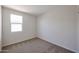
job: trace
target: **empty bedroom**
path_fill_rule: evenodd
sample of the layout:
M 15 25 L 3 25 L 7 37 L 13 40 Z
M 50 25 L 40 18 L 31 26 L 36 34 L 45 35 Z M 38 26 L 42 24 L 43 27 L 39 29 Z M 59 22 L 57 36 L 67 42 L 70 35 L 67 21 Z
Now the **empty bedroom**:
M 77 5 L 1 5 L 0 8 L 0 52 L 3 53 L 78 53 L 79 51 L 79 6 Z

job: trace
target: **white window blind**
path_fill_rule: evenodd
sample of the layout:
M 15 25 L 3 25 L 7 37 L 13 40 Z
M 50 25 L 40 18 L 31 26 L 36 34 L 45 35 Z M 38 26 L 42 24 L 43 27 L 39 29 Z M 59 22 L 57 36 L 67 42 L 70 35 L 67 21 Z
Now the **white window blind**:
M 22 31 L 22 29 L 23 17 L 19 15 L 11 14 L 10 16 L 11 28 L 11 32 L 17 32 Z

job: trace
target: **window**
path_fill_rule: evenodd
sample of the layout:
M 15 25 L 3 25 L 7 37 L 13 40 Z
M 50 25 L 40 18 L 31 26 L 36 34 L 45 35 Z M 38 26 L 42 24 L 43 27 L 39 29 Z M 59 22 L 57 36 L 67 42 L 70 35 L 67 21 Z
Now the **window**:
M 17 32 L 22 31 L 22 23 L 23 19 L 22 16 L 13 14 L 10 15 L 11 28 L 11 32 Z

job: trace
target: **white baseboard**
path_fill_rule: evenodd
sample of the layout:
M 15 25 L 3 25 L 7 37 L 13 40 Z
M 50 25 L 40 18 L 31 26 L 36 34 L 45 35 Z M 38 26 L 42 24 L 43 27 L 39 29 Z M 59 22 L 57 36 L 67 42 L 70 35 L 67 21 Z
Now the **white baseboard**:
M 52 44 L 54 44 L 64 48 L 74 52 L 76 52 L 76 50 L 71 49 L 62 45 L 58 44 L 54 42 L 49 41 L 48 39 L 43 36 L 38 35 L 37 37 L 46 41 L 50 42 Z M 48 40 L 46 40 L 46 39 L 47 39 Z
M 29 40 L 36 37 L 37 36 L 32 36 L 27 38 L 26 36 L 26 38 L 22 40 L 18 40 L 17 42 L 13 42 L 5 44 L 2 44 L 2 48 L 3 47 L 14 44 L 20 42 L 27 40 Z
M 77 51 L 74 50 L 69 48 L 62 45 L 58 44 L 54 42 L 49 41 L 48 39 L 43 36 L 38 35 L 37 37 L 43 40 L 47 41 L 51 43 L 59 46 L 69 50 L 75 52 Z M 17 43 L 22 41 L 31 39 L 36 37 L 37 36 L 33 36 L 31 37 L 30 37 L 26 39 L 16 42 L 5 45 L 3 45 L 3 47 L 9 45 Z

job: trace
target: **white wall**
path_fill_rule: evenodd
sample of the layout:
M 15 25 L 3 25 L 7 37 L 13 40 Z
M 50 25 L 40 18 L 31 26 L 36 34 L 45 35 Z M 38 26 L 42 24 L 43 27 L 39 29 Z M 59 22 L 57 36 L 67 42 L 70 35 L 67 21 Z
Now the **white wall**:
M 1 50 L 1 46 L 2 36 L 1 38 L 2 34 L 1 36 L 2 32 L 2 17 L 1 13 L 2 15 L 1 7 L 0 5 L 0 52 Z
M 75 10 L 75 6 L 53 6 L 53 8 L 51 10 L 44 14 L 38 17 L 38 37 L 48 41 L 57 45 L 61 46 L 65 48 L 76 52 L 76 42 L 77 44 L 76 39 L 76 19 Z
M 6 8 L 3 7 L 3 13 L 2 11 L 3 15 L 3 41 L 2 45 L 4 46 L 15 43 L 26 40 L 36 37 L 36 17 L 35 16 L 24 13 L 13 10 Z M 21 32 L 13 32 L 15 33 L 11 32 L 10 21 L 10 14 L 14 13 L 12 14 L 22 15 L 23 17 L 23 31 Z
M 77 15 L 77 52 L 79 52 L 79 12 Z

